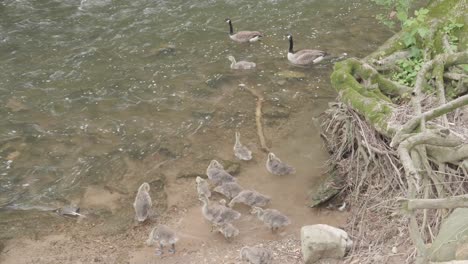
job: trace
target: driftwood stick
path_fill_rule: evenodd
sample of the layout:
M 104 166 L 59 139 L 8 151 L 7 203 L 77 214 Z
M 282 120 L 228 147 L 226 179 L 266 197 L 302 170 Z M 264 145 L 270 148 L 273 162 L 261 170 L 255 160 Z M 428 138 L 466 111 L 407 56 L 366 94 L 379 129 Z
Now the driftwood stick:
M 266 152 L 266 153 L 270 152 L 270 151 L 266 143 L 266 142 L 263 130 L 262 119 L 262 105 L 264 101 L 263 97 L 259 92 L 254 89 L 247 86 L 244 88 L 257 98 L 256 103 L 256 109 L 255 114 L 256 120 L 257 134 L 259 138 L 262 151 Z
M 468 195 L 462 195 L 458 196 L 454 196 L 445 198 L 433 199 L 397 199 L 401 202 L 406 203 L 406 208 L 411 211 L 418 209 L 445 209 L 464 208 L 468 208 Z

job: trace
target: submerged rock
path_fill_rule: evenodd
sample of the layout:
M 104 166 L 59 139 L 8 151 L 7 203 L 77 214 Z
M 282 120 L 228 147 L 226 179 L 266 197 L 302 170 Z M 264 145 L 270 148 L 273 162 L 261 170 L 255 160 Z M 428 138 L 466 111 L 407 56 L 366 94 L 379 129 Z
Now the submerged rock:
M 306 77 L 305 73 L 296 71 L 286 70 L 284 71 L 282 71 L 275 73 L 275 76 L 288 80 L 293 79 L 303 79 Z
M 327 225 L 321 224 L 305 226 L 301 227 L 301 242 L 303 258 L 306 264 L 311 264 L 316 263 L 320 260 L 338 260 L 343 258 L 352 245 L 352 242 L 344 230 Z
M 332 170 L 325 180 L 319 185 L 311 190 L 310 189 L 309 196 L 309 207 L 315 207 L 329 200 L 339 193 L 341 190 L 340 186 L 343 186 L 344 182 L 344 178 L 338 176 L 336 172 Z

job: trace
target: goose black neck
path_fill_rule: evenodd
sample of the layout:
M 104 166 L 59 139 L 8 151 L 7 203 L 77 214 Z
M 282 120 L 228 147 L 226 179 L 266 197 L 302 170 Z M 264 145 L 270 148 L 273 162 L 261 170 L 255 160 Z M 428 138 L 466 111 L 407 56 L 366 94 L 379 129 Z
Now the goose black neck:
M 293 48 L 293 39 L 291 35 L 289 38 L 289 51 L 290 53 L 294 53 Z
M 232 23 L 229 19 L 228 24 L 229 22 L 230 32 L 230 33 L 228 34 L 233 35 L 234 31 L 233 33 L 233 28 Z

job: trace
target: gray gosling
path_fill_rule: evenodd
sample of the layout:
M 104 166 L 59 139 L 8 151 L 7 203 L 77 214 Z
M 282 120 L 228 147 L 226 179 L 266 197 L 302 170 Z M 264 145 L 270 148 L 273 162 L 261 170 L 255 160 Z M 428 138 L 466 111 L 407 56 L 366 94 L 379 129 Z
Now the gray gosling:
M 149 246 L 153 245 L 155 241 L 158 241 L 159 243 L 160 248 L 156 251 L 156 255 L 162 255 L 163 253 L 163 247 L 167 245 L 171 245 L 171 248 L 167 251 L 172 254 L 176 253 L 175 246 L 175 245 L 179 239 L 176 233 L 171 229 L 167 226 L 161 224 L 154 228 L 153 228 L 146 243 Z
M 203 195 L 207 197 L 211 197 L 211 191 L 209 190 L 209 186 L 207 181 L 202 178 L 197 176 L 196 180 L 197 186 L 197 188 L 198 196 Z
M 229 207 L 233 207 L 236 203 L 241 203 L 245 204 L 249 206 L 254 206 L 263 207 L 267 205 L 271 200 L 271 198 L 256 191 L 252 190 L 243 190 L 229 202 Z
M 238 195 L 243 189 L 238 183 L 234 182 L 227 182 L 214 188 L 214 191 L 219 193 L 225 196 L 230 199 L 231 199 Z
M 287 56 L 288 60 L 293 64 L 303 66 L 305 66 L 317 63 L 321 61 L 322 61 L 326 54 L 324 51 L 318 50 L 304 49 L 296 51 L 294 51 L 293 46 L 293 38 L 291 34 L 287 34 L 287 37 L 289 41 L 289 48 Z
M 241 214 L 234 210 L 223 205 L 222 199 L 219 204 L 210 204 L 209 199 L 205 196 L 200 196 L 199 198 L 203 204 L 202 209 L 202 213 L 205 219 L 209 221 L 215 226 L 221 226 L 224 224 L 230 223 L 240 218 Z M 213 225 L 212 228 L 213 231 Z
M 219 226 L 218 227 L 218 232 L 220 232 L 225 238 L 228 242 L 232 241 L 233 238 L 239 235 L 239 230 L 234 226 L 230 223 L 226 223 Z
M 241 249 L 240 254 L 241 261 L 247 261 L 248 263 L 255 264 L 269 264 L 273 263 L 273 253 L 268 249 L 258 246 L 250 247 L 246 246 Z
M 259 207 L 252 207 L 251 214 L 255 214 L 259 220 L 263 221 L 271 230 L 274 234 L 279 228 L 289 225 L 291 223 L 288 217 L 283 214 L 277 210 L 275 209 L 263 209 Z
M 227 18 L 226 20 L 225 18 L 225 22 L 229 24 L 229 35 L 232 40 L 241 43 L 255 42 L 259 40 L 263 35 L 263 34 L 257 31 L 240 31 L 234 34 L 234 32 L 231 19 Z
M 283 162 L 278 158 L 276 157 L 274 153 L 270 152 L 267 159 L 266 165 L 266 169 L 271 173 L 277 175 L 285 175 L 294 174 L 295 172 L 295 168 Z
M 235 132 L 235 143 L 233 148 L 235 156 L 239 159 L 242 160 L 251 160 L 252 158 L 252 152 L 245 146 L 241 144 L 240 139 L 240 134 L 239 132 Z
M 233 56 L 229 56 L 227 57 L 231 62 L 230 68 L 232 69 L 239 70 L 248 70 L 253 69 L 257 66 L 256 65 L 254 62 L 244 61 L 240 61 L 236 62 L 235 58 Z
M 137 221 L 142 222 L 144 222 L 148 217 L 149 216 L 152 205 L 151 197 L 150 197 L 149 193 L 150 187 L 148 183 L 144 182 L 138 189 L 138 192 L 134 201 L 133 206 L 135 210 L 136 216 Z
M 209 165 L 207 169 L 206 173 L 209 179 L 216 185 L 221 185 L 222 183 L 229 182 L 234 182 L 236 181 L 234 177 L 224 170 L 224 168 L 218 161 L 214 160 L 212 160 Z

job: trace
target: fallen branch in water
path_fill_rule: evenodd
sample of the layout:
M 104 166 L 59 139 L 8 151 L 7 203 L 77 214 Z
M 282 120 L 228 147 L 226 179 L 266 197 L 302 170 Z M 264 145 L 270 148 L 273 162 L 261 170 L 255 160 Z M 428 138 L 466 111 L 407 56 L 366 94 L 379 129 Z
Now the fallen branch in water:
M 257 91 L 252 88 L 250 88 L 246 86 L 244 86 L 245 89 L 255 96 L 257 100 L 256 103 L 256 109 L 255 114 L 256 120 L 257 134 L 259 138 L 262 151 L 266 152 L 266 153 L 270 152 L 270 151 L 266 143 L 266 142 L 263 130 L 262 119 L 262 105 L 264 101 L 264 99 L 262 95 Z

